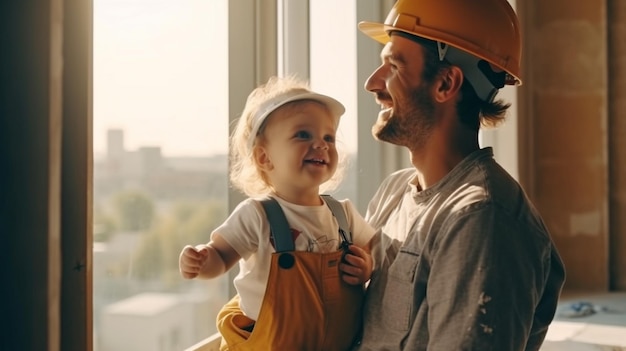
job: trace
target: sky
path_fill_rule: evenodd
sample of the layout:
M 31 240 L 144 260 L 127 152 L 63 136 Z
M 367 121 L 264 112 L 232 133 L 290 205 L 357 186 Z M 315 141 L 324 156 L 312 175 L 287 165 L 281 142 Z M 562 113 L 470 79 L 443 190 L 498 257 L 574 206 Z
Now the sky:
M 226 152 L 228 128 L 227 111 L 221 106 L 227 106 L 227 60 L 215 52 L 226 52 L 226 35 L 219 36 L 214 33 L 226 33 L 224 20 L 218 21 L 213 18 L 226 18 L 224 0 L 95 0 L 94 6 L 94 150 L 96 154 L 104 152 L 106 148 L 106 129 L 119 128 L 125 130 L 125 147 L 131 150 L 143 146 L 162 146 L 163 154 L 197 156 Z
M 94 0 L 94 109 L 93 136 L 95 157 L 101 156 L 106 151 L 106 130 L 112 128 L 124 129 L 126 150 L 134 150 L 143 146 L 161 146 L 164 156 L 205 156 L 227 153 L 228 113 L 239 114 L 240 111 L 227 111 L 228 102 L 227 11 L 228 0 Z M 356 35 L 363 35 L 356 30 L 355 0 L 316 0 L 310 2 L 310 79 L 313 90 L 333 96 L 346 106 L 346 112 L 341 120 L 338 137 L 343 150 L 356 151 L 356 103 L 358 90 L 356 68 Z M 363 123 L 373 123 L 378 111 L 364 111 L 358 117 Z M 510 136 L 515 137 L 515 118 L 509 117 Z M 485 138 L 494 142 L 495 135 L 487 134 Z M 514 101 L 514 93 L 506 96 Z
M 165 156 L 204 156 L 227 152 L 228 122 L 227 74 L 228 70 L 227 45 L 227 0 L 94 0 L 94 151 L 97 157 L 106 151 L 106 129 L 124 129 L 126 150 L 134 150 L 142 146 L 161 146 Z M 341 122 L 339 136 L 345 145 L 356 145 L 356 88 L 356 64 L 348 64 L 356 59 L 356 49 L 346 43 L 354 42 L 356 19 L 349 18 L 352 11 L 325 11 L 324 6 L 348 6 L 354 8 L 354 0 L 317 0 L 311 6 L 312 16 L 318 20 L 311 20 L 311 86 L 317 91 L 331 95 L 343 102 L 347 110 Z

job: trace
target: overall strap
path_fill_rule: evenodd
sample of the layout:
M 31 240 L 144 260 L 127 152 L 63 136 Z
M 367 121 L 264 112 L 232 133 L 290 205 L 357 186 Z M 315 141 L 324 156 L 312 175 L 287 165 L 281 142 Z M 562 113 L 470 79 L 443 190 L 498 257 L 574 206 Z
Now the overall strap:
M 273 239 L 276 252 L 295 251 L 295 247 L 290 228 L 280 204 L 273 198 L 269 197 L 260 201 L 266 213 L 270 226 L 270 233 Z
M 339 201 L 335 199 L 330 195 L 321 195 L 337 220 L 339 226 L 339 230 L 343 241 L 348 243 L 352 243 L 352 236 L 351 232 L 346 216 L 344 208 Z

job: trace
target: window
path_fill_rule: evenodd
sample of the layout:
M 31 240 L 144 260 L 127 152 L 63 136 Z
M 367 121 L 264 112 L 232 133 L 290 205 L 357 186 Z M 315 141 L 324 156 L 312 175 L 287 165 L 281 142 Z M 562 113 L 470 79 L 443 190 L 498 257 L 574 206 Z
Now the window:
M 346 112 L 341 120 L 338 136 L 340 151 L 349 157 L 343 183 L 334 194 L 340 198 L 349 197 L 363 213 L 368 201 L 387 170 L 382 163 L 381 150 L 390 148 L 379 143 L 373 143 L 370 132 L 371 124 L 379 109 L 369 93 L 365 92 L 362 83 L 378 64 L 380 45 L 359 33 L 356 26 L 357 18 L 361 16 L 370 19 L 380 17 L 383 9 L 379 1 L 332 1 L 328 0 L 310 1 L 306 7 L 303 3 L 281 0 L 279 4 L 279 40 L 278 71 L 282 74 L 295 74 L 309 79 L 314 90 L 331 95 L 341 101 L 346 107 Z M 368 156 L 366 161 L 359 159 L 359 151 Z M 398 169 L 398 164 L 392 164 L 390 170 Z M 359 124 L 359 119 L 366 122 Z
M 310 81 L 313 89 L 332 96 L 344 104 L 346 108 L 346 112 L 341 119 L 337 137 L 339 151 L 347 155 L 347 166 L 342 184 L 335 195 L 339 198 L 350 198 L 354 203 L 357 192 L 357 166 L 356 162 L 357 142 L 357 91 L 363 87 L 357 86 L 356 41 L 357 30 L 356 23 L 356 0 L 337 1 L 329 0 L 317 0 L 309 2 L 310 34 Z
M 151 350 L 178 351 L 201 340 L 215 331 L 214 317 L 229 296 L 229 276 L 208 281 L 184 281 L 178 273 L 178 255 L 183 245 L 207 242 L 211 231 L 224 220 L 227 214 L 227 143 L 229 119 L 228 72 L 228 0 L 156 0 L 94 0 L 94 172 L 93 223 L 94 227 L 93 284 L 94 351 Z

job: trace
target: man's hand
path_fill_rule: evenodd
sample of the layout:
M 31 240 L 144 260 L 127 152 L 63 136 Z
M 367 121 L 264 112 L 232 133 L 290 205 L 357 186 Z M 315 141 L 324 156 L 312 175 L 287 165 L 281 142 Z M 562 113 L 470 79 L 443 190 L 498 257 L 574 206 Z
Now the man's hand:
M 342 279 L 347 283 L 353 285 L 358 285 L 366 283 L 370 278 L 372 273 L 373 261 L 370 254 L 365 250 L 355 245 L 349 245 L 349 252 L 344 257 L 344 261 L 340 264 L 339 269 L 343 274 Z

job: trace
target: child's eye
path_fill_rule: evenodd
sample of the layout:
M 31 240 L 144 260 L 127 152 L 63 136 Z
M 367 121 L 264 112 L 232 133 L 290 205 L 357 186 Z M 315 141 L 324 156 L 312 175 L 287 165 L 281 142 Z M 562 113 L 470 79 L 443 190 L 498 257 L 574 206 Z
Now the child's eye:
M 330 143 L 334 143 L 335 141 L 335 137 L 332 135 L 326 135 L 324 138 L 325 141 Z
M 296 131 L 295 137 L 299 139 L 307 139 L 307 140 L 311 138 L 311 134 L 309 132 L 305 131 L 298 131 L 297 133 Z

